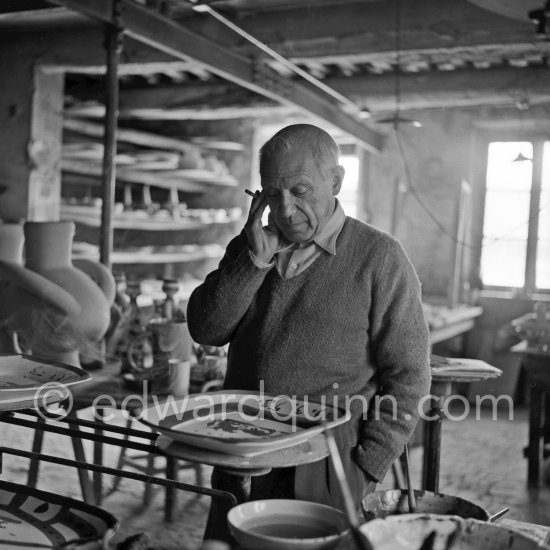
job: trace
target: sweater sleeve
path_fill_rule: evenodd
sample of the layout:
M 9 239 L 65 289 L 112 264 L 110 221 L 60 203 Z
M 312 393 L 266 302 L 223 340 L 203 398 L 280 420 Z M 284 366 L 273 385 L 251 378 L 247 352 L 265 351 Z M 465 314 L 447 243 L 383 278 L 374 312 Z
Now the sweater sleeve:
M 420 282 L 412 265 L 401 246 L 395 239 L 387 238 L 384 256 L 373 281 L 369 353 L 376 370 L 379 388 L 368 414 L 362 425 L 362 436 L 357 452 L 357 462 L 374 480 L 381 481 L 395 459 L 403 452 L 404 446 L 410 439 L 419 418 L 419 400 L 429 393 L 431 378 L 429 362 L 429 332 L 422 307 Z
M 242 233 L 230 242 L 218 267 L 206 277 L 205 281 L 192 292 L 187 306 L 187 320 L 190 333 L 195 342 L 206 345 L 222 346 L 229 342 L 235 330 L 251 304 L 255 295 L 272 266 L 263 269 L 256 266 L 251 259 L 245 235 Z

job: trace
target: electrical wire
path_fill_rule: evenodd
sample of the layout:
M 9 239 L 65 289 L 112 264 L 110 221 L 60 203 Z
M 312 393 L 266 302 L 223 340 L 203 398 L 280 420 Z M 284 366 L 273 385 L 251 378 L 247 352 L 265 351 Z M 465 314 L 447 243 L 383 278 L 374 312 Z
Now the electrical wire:
M 436 217 L 417 192 L 412 183 L 408 161 L 405 155 L 401 134 L 397 131 L 394 132 L 400 158 L 402 163 L 405 177 L 407 190 L 409 190 L 419 205 L 425 212 L 432 221 L 440 230 L 444 235 L 460 246 L 474 250 L 480 250 L 496 242 L 503 240 L 509 234 L 524 226 L 529 224 L 529 219 L 508 230 L 504 233 L 485 242 L 478 245 L 471 244 L 456 238 L 453 234 L 449 232 L 443 223 Z M 540 213 L 550 205 L 550 200 L 539 207 L 538 212 Z

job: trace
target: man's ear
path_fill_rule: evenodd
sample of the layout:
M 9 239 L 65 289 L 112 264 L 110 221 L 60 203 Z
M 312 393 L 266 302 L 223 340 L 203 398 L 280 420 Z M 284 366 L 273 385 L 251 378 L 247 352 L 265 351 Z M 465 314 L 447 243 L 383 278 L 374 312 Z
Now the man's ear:
M 340 191 L 345 173 L 345 167 L 339 165 L 334 168 L 333 177 L 332 187 L 334 196 L 338 195 Z

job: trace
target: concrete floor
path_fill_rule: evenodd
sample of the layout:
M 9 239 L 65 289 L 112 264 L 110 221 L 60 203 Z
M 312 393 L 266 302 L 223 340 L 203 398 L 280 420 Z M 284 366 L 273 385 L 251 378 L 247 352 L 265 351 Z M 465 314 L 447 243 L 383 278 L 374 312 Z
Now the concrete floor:
M 440 479 L 440 492 L 461 496 L 482 505 L 490 514 L 509 506 L 508 518 L 546 525 L 550 525 L 550 486 L 528 491 L 526 487 L 527 464 L 521 451 L 527 442 L 527 409 L 519 408 L 514 411 L 513 419 L 509 421 L 508 410 L 499 410 L 496 421 L 491 418 L 491 411 L 482 410 L 477 420 L 474 411 L 466 418 L 459 421 L 445 420 L 443 427 L 442 464 Z M 209 501 L 207 497 L 180 493 L 177 520 L 170 524 L 165 523 L 163 513 L 164 497 L 162 489 L 155 489 L 152 503 L 145 509 L 142 504 L 143 484 L 132 480 L 123 480 L 118 491 L 105 498 L 103 507 L 119 518 L 122 526 L 113 540 L 113 545 L 131 535 L 146 532 L 151 542 L 151 547 L 161 550 L 195 550 L 199 548 Z M 39 488 L 79 498 L 80 494 L 76 473 L 69 468 L 43 464 L 40 475 Z M 8 425 L 0 425 L 0 432 L 5 445 L 31 450 L 32 430 Z M 4 461 L 1 479 L 25 484 L 27 471 L 27 460 L 8 456 Z M 45 434 L 44 452 L 72 458 L 72 448 L 64 436 Z M 421 448 L 413 448 L 411 452 L 413 479 L 417 486 L 420 482 Z M 107 447 L 105 463 L 114 467 L 118 454 L 118 449 Z M 180 474 L 181 481 L 194 482 L 193 474 L 187 469 Z M 392 476 L 388 476 L 380 488 L 391 488 Z M 209 469 L 204 467 L 205 479 L 209 480 Z M 113 478 L 106 477 L 106 487 L 110 486 Z M 91 457 L 91 445 L 86 445 L 86 449 Z M 462 411 L 454 411 L 456 418 Z

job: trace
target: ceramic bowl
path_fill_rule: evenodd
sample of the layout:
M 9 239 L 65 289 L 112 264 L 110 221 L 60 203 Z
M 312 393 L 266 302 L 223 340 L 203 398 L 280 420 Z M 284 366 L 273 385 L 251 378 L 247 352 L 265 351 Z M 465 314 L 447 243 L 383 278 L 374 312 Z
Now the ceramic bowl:
M 544 547 L 536 540 L 502 525 L 471 519 L 464 519 L 457 516 L 449 516 L 433 514 L 406 514 L 399 516 L 389 516 L 384 519 L 376 519 L 362 525 L 361 530 L 370 542 L 375 550 L 418 550 L 422 548 L 428 537 L 434 537 L 430 549 L 435 550 L 446 550 L 450 547 L 454 550 L 503 550 L 540 550 Z
M 305 501 L 285 499 L 254 500 L 231 508 L 227 518 L 232 534 L 242 548 L 252 550 L 330 550 L 336 548 L 347 528 L 347 521 L 345 515 L 340 511 L 332 507 Z
M 464 518 L 470 518 L 487 521 L 489 517 L 487 511 L 471 501 L 455 496 L 419 490 L 414 490 L 416 505 L 416 513 L 426 513 L 458 516 Z M 378 518 L 383 518 L 389 515 L 396 515 L 409 513 L 407 490 L 395 489 L 397 490 L 379 491 L 367 495 L 362 502 L 362 509 L 366 521 Z

